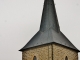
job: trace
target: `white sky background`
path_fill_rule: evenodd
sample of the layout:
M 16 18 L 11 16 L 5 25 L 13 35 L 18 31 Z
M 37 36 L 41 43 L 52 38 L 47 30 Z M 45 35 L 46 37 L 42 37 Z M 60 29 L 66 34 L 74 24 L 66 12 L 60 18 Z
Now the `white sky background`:
M 43 5 L 44 0 L 0 0 L 0 60 L 22 60 L 22 56 L 21 52 L 17 51 L 20 49 L 26 44 L 39 29 L 40 25 L 41 17 L 42 13 Z M 80 0 L 55 0 L 56 8 L 58 19 L 59 21 L 60 29 L 68 38 L 80 51 Z M 79 59 L 80 57 L 80 52 L 79 54 Z

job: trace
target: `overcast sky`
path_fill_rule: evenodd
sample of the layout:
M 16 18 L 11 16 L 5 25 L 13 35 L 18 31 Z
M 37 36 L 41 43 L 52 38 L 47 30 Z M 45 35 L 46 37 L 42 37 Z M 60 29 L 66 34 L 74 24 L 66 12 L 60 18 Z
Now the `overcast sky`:
M 39 29 L 40 25 L 41 17 L 42 13 L 43 5 L 44 0 L 0 0 L 0 60 L 22 60 L 22 56 L 21 52 L 17 51 L 20 49 L 26 44 Z M 60 27 L 60 29 L 76 47 L 80 50 L 80 0 L 54 0 L 55 2 L 56 9 L 59 23 Z M 80 52 L 79 54 L 79 59 L 80 57 Z

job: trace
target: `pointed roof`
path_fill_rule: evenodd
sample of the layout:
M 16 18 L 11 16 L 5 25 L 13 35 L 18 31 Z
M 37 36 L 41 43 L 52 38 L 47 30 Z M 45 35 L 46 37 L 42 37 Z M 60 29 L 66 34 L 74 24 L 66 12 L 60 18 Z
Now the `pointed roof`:
M 59 32 L 59 26 L 56 13 L 54 2 L 53 0 L 45 0 L 44 5 L 42 16 L 41 24 L 40 29 L 42 31 L 43 31 L 47 30 L 51 28 L 58 32 Z
M 77 51 L 79 51 L 66 37 L 60 30 L 60 28 L 58 22 L 57 15 L 56 14 L 55 5 L 53 0 L 45 0 L 44 5 L 42 16 L 41 25 L 40 24 L 40 29 L 32 38 L 22 49 L 19 50 L 22 51 L 26 49 L 38 46 L 45 44 L 56 43 L 67 47 L 73 49 Z

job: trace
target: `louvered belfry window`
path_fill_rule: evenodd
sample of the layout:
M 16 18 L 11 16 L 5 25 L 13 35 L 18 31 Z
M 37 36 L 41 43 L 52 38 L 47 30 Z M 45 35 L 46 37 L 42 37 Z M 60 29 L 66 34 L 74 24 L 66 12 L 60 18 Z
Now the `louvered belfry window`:
M 33 60 L 37 60 L 36 56 L 34 56 Z
M 65 60 L 68 60 L 68 57 L 66 55 Z

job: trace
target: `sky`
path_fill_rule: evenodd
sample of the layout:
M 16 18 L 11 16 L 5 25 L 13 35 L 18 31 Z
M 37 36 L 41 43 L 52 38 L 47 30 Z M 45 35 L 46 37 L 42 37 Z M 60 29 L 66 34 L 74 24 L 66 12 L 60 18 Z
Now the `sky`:
M 30 40 L 39 29 L 41 20 L 41 18 L 43 7 L 44 0 L 0 0 L 0 60 L 22 60 L 22 52 L 18 51 L 20 49 Z M 60 29 L 71 42 L 80 50 L 80 0 L 54 0 L 57 14 L 58 19 L 60 27 Z M 80 58 L 80 52 L 78 57 Z

